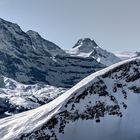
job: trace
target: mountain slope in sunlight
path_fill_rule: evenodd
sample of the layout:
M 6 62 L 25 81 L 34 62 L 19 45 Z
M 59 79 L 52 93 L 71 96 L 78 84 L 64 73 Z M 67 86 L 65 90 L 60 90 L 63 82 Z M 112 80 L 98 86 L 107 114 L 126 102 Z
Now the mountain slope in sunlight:
M 36 140 L 40 139 L 51 140 L 61 140 L 63 139 L 70 140 L 74 139 L 79 140 L 91 139 L 104 140 L 129 140 L 134 140 L 139 139 L 140 134 L 139 130 L 140 118 L 139 108 L 140 104 L 140 64 L 140 58 L 135 58 L 126 61 L 120 62 L 102 70 L 92 74 L 84 79 L 72 88 L 51 102 L 36 109 L 8 117 L 0 120 L 0 135 L 2 140 L 12 140 L 16 139 L 29 140 Z

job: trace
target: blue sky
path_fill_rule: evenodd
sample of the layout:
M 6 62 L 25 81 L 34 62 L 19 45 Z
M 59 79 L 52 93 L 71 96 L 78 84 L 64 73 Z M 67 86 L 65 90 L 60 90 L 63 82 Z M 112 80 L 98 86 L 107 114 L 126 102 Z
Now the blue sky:
M 39 32 L 45 39 L 50 40 L 57 44 L 61 47 L 67 49 L 65 48 L 70 48 L 81 38 L 89 37 L 95 40 L 99 46 L 110 51 L 140 51 L 140 6 L 140 0 L 0 0 L 0 17 L 7 20 L 14 22 L 20 25 L 23 30 L 26 31 L 30 29 Z

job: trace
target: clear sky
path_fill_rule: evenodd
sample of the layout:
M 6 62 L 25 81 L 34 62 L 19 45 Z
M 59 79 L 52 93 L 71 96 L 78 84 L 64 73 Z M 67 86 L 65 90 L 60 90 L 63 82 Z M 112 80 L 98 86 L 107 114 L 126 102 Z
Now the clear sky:
M 99 46 L 110 51 L 140 51 L 140 0 L 0 0 L 0 17 L 7 20 L 14 22 L 20 25 L 23 30 L 26 31 L 30 29 L 38 32 L 46 39 L 52 41 L 58 45 L 63 48 L 70 48 L 81 38 L 89 37 L 94 40 Z

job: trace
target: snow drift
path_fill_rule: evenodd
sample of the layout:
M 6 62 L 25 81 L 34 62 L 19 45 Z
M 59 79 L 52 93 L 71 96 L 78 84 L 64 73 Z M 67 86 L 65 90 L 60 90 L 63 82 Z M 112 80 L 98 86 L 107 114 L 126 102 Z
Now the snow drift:
M 51 102 L 36 109 L 8 117 L 0 120 L 0 138 L 3 140 L 13 140 L 17 139 L 36 140 L 40 139 L 51 140 L 83 140 L 87 139 L 106 140 L 132 140 L 136 140 L 140 138 L 140 114 L 139 110 L 140 102 L 140 58 L 136 58 L 118 63 L 111 66 L 95 73 L 87 77 L 80 82 L 72 88 Z

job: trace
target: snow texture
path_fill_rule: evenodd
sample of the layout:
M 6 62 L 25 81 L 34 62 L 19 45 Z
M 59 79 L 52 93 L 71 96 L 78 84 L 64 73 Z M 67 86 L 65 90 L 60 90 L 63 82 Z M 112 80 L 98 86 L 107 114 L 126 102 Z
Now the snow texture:
M 111 65 L 120 61 L 120 59 L 112 53 L 109 52 L 99 47 L 95 42 L 95 41 L 88 38 L 84 38 L 86 39 L 80 39 L 73 48 L 65 52 L 69 53 L 72 56 L 87 57 L 91 57 L 95 59 L 99 62 L 106 66 L 107 66 Z
M 47 85 L 36 84 L 34 85 L 25 85 L 15 81 L 9 78 L 2 76 L 0 76 L 0 117 L 3 117 L 11 115 L 28 110 L 36 108 L 51 101 L 66 91 L 66 89 L 62 88 L 57 88 L 53 86 Z
M 139 83 L 140 79 L 140 58 L 138 57 L 118 63 L 99 71 L 92 74 L 84 79 L 69 90 L 52 101 L 51 102 L 36 109 L 8 117 L 0 120 L 0 136 L 2 140 L 26 139 L 27 140 L 31 139 L 35 140 L 39 139 L 54 140 L 61 140 L 65 139 L 69 140 L 73 139 L 80 140 L 91 139 L 102 140 L 100 139 L 109 140 L 136 140 L 140 138 L 140 132 L 139 119 L 140 115 L 139 111 L 140 101 L 140 87 Z

